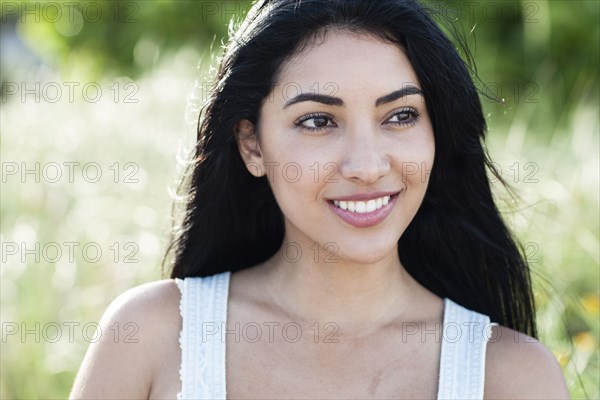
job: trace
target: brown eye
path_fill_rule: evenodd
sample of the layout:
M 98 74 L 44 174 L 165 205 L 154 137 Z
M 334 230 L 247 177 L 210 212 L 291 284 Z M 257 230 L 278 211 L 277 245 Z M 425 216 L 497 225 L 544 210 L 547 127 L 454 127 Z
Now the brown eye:
M 410 119 L 410 115 L 407 111 L 403 111 L 396 114 L 395 115 L 399 118 L 397 119 L 401 121 L 405 121 L 409 119 Z
M 314 117 L 313 119 L 315 127 L 322 127 L 327 126 L 328 119 L 324 117 Z
M 403 109 L 396 112 L 391 117 L 388 121 L 390 123 L 403 126 L 408 125 L 414 126 L 416 123 L 420 114 L 416 109 L 410 108 L 406 108 L 408 109 Z
M 303 129 L 310 131 L 317 131 L 337 126 L 333 122 L 331 116 L 320 114 L 310 114 L 302 117 L 297 121 L 296 120 L 295 125 Z

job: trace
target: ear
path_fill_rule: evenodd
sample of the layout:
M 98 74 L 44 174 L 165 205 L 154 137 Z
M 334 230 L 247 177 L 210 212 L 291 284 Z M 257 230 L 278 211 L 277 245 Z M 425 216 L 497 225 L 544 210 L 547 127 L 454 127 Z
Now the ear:
M 242 160 L 243 160 L 248 170 L 253 176 L 258 177 L 265 175 L 262 153 L 260 147 L 254 124 L 246 119 L 241 119 L 234 127 L 234 132 Z

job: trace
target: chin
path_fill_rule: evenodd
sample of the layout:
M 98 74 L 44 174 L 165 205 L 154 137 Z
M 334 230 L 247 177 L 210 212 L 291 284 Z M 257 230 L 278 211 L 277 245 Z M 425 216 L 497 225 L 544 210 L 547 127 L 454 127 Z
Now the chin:
M 397 246 L 388 246 L 384 247 L 378 246 L 375 248 L 372 246 L 368 247 L 364 247 L 348 245 L 348 251 L 344 251 L 340 246 L 336 259 L 346 262 L 365 264 L 374 264 L 390 256 L 390 254 L 396 251 L 397 253 Z

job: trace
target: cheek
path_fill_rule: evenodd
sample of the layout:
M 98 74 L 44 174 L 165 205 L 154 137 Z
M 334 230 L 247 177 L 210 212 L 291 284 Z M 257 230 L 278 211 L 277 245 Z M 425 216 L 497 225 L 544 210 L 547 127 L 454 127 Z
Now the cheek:
M 267 149 L 263 153 L 263 158 L 265 166 L 265 170 L 274 194 L 281 207 L 284 209 L 286 204 L 300 204 L 313 200 L 318 197 L 319 191 L 318 175 L 323 173 L 322 169 L 317 168 L 321 163 L 316 159 L 314 150 L 304 148 L 296 143 L 284 142 L 277 143 L 271 142 L 273 144 L 272 149 Z M 277 148 L 282 150 L 274 150 L 275 146 L 279 146 Z
M 435 153 L 435 145 L 432 131 L 425 131 L 417 134 L 412 140 L 404 142 L 395 153 L 394 160 L 396 170 L 401 172 L 404 181 L 413 184 L 427 183 L 433 164 Z

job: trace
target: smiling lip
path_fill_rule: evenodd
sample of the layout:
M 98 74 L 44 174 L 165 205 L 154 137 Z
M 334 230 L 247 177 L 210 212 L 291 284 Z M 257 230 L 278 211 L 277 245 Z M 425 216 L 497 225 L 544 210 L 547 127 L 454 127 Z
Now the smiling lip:
M 352 195 L 332 198 L 328 200 L 349 201 L 366 201 L 386 196 L 392 196 L 400 192 L 396 191 L 397 192 L 390 191 L 385 192 L 379 192 L 363 193 L 359 193 Z
M 366 200 L 387 195 L 391 196 L 387 205 L 368 213 L 358 213 L 347 210 L 344 210 L 334 205 L 332 200 L 327 200 L 328 207 L 343 220 L 348 223 L 356 227 L 362 228 L 369 227 L 376 225 L 383 221 L 389 214 L 392 210 L 398 197 L 401 192 L 391 193 L 387 194 L 384 194 L 380 196 L 379 193 L 369 194 L 369 196 Z M 345 198 L 339 198 L 340 201 L 346 199 L 353 200 L 357 198 L 350 196 Z

